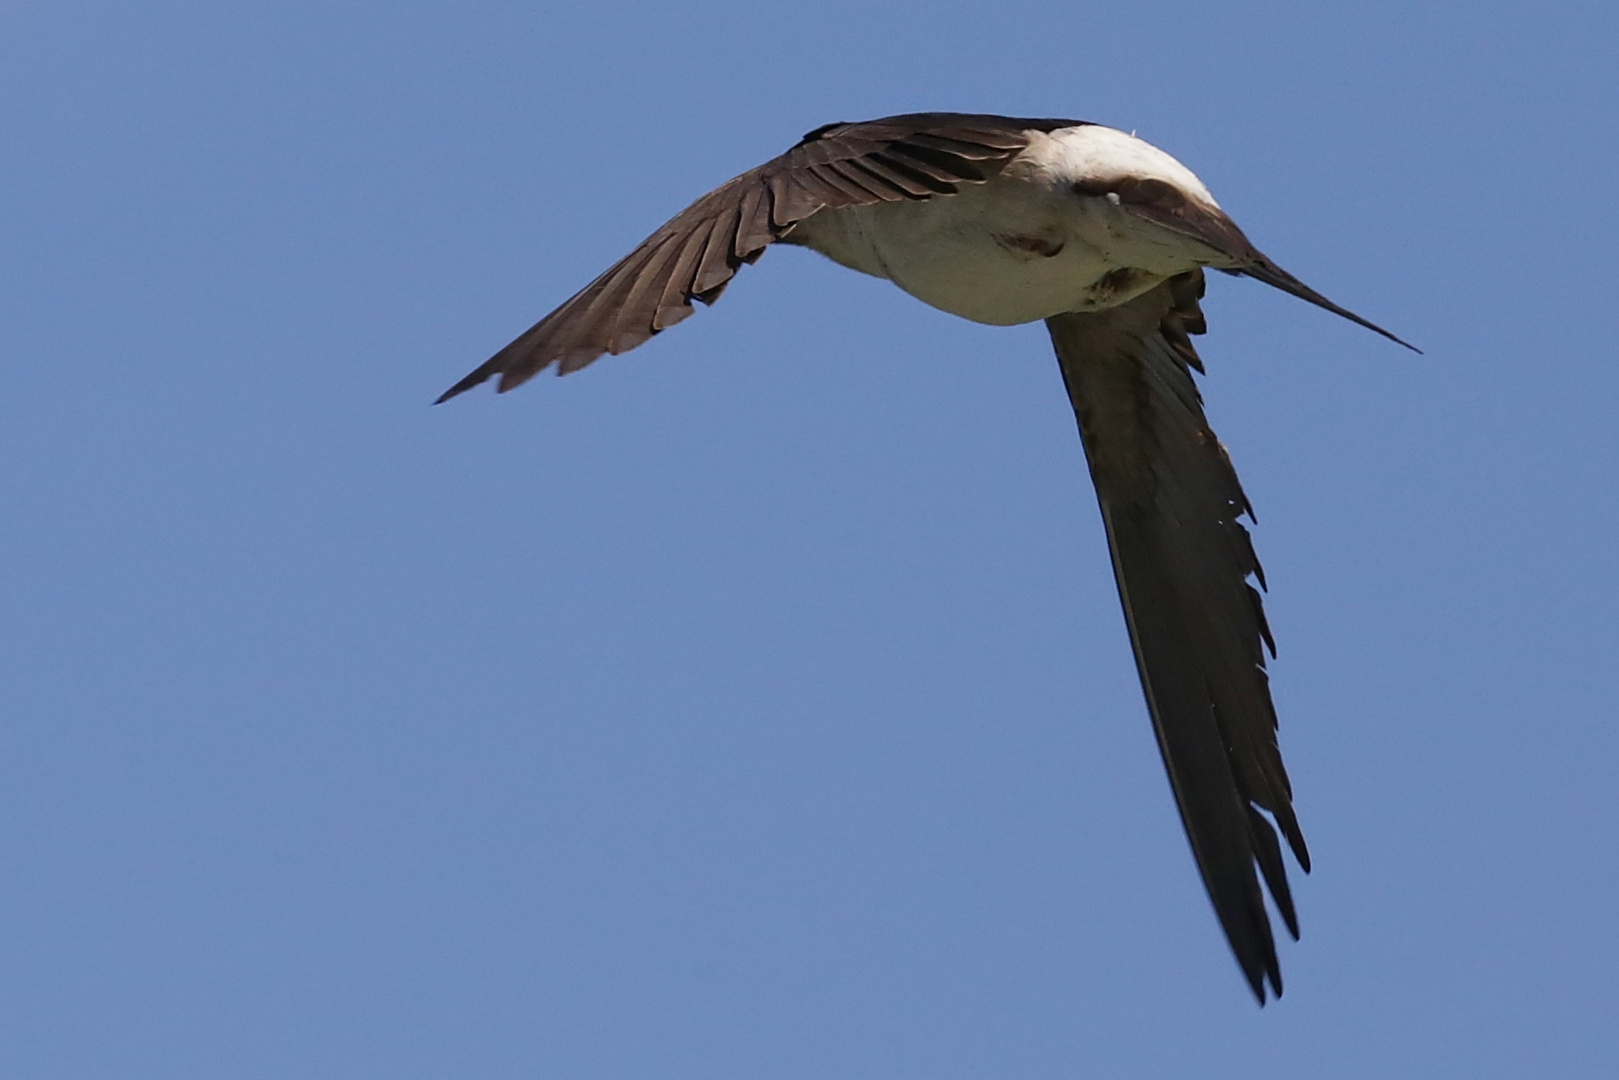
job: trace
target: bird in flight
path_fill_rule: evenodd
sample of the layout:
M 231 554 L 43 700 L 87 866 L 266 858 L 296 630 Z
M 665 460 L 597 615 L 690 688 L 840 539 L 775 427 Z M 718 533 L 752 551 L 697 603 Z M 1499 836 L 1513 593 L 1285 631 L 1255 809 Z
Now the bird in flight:
M 549 367 L 568 375 L 605 354 L 622 354 L 716 300 L 738 270 L 775 242 L 806 246 L 849 268 L 889 280 L 924 303 L 977 322 L 1002 326 L 1045 320 L 1075 416 L 1106 529 L 1119 593 L 1154 731 L 1197 866 L 1231 948 L 1258 1002 L 1283 988 L 1261 880 L 1294 939 L 1299 929 L 1277 830 L 1304 871 L 1311 867 L 1280 752 L 1264 657 L 1275 650 L 1257 589 L 1264 576 L 1240 516 L 1254 516 L 1224 448 L 1208 425 L 1191 371 L 1204 372 L 1191 338 L 1204 332 L 1204 268 L 1257 279 L 1411 347 L 1393 335 L 1314 291 L 1256 249 L 1194 174 L 1171 156 L 1128 133 L 1083 121 L 924 112 L 816 128 L 787 152 L 703 195 L 617 263 L 444 393 L 439 403 L 497 376 L 503 393 Z

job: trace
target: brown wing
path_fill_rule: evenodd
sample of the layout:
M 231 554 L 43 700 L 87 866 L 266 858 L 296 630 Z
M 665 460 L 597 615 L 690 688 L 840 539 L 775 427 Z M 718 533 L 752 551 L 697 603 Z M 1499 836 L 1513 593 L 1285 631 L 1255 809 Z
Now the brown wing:
M 754 262 L 769 244 L 784 237 L 798 222 L 823 209 L 953 194 L 960 184 L 984 182 L 1027 145 L 1026 130 L 1075 126 L 1077 121 L 938 113 L 905 115 L 869 122 L 830 125 L 814 130 L 788 152 L 706 194 L 658 230 L 631 253 L 442 395 L 440 403 L 498 374 L 500 391 L 510 390 L 555 362 L 559 375 L 578 370 L 605 353 L 624 353 L 692 314 L 693 299 L 712 304 L 742 264 Z
M 1203 333 L 1201 273 L 1177 276 L 1129 303 L 1100 313 L 1058 315 L 1046 320 L 1079 424 L 1109 540 L 1117 582 L 1157 739 L 1199 869 L 1231 946 L 1256 996 L 1264 1003 L 1266 977 L 1278 997 L 1282 987 L 1271 929 L 1255 870 L 1256 863 L 1291 934 L 1299 933 L 1273 819 L 1306 872 L 1310 861 L 1291 806 L 1291 790 L 1279 751 L 1263 648 L 1274 648 L 1252 577 L 1263 585 L 1262 571 L 1239 515 L 1252 512 L 1224 449 L 1206 422 L 1191 368 L 1202 369 L 1188 335 Z

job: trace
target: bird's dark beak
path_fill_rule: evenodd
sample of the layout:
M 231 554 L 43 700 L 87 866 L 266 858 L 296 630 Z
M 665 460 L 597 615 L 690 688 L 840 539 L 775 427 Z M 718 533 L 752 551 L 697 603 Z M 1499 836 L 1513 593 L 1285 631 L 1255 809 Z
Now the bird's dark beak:
M 1256 279 L 1365 327 L 1417 353 L 1421 351 L 1390 332 L 1362 317 L 1334 303 L 1264 257 L 1260 255 L 1256 260 L 1232 272 Z

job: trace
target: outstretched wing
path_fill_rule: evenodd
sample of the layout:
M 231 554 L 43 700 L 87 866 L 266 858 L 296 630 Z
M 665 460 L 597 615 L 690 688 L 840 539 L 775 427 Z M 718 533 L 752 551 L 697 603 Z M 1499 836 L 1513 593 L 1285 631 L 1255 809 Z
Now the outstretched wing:
M 1207 424 L 1190 369 L 1203 370 L 1188 335 L 1203 333 L 1201 271 L 1173 278 L 1129 303 L 1098 313 L 1060 315 L 1046 320 L 1073 405 L 1108 535 L 1117 583 L 1157 739 L 1200 872 L 1229 942 L 1256 996 L 1264 1003 L 1266 977 L 1278 997 L 1282 986 L 1272 933 L 1255 869 L 1256 865 L 1293 937 L 1299 933 L 1273 819 L 1307 873 L 1310 860 L 1291 805 L 1291 788 L 1281 759 L 1263 649 L 1275 650 L 1252 577 L 1263 586 L 1262 572 L 1240 515 L 1252 512 L 1225 451 Z
M 602 355 L 626 352 L 693 313 L 692 300 L 712 304 L 742 264 L 754 262 L 769 244 L 783 238 L 799 222 L 820 210 L 953 194 L 961 183 L 983 183 L 1028 145 L 1027 131 L 1074 126 L 1078 121 L 931 113 L 819 127 L 786 153 L 702 196 L 620 261 L 441 396 L 440 403 L 498 374 L 500 391 L 510 390 L 555 362 L 559 375 L 580 369 Z

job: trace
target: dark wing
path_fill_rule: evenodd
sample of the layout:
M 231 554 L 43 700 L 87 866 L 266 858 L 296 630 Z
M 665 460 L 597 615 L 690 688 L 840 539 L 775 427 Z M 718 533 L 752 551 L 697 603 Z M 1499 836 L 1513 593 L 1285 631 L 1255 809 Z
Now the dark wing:
M 1200 872 L 1232 948 L 1256 996 L 1264 1003 L 1266 977 L 1278 997 L 1283 987 L 1255 863 L 1292 935 L 1299 930 L 1272 818 L 1307 872 L 1309 857 L 1291 806 L 1291 789 L 1279 752 L 1263 648 L 1274 648 L 1252 578 L 1263 585 L 1262 571 L 1239 515 L 1252 512 L 1222 445 L 1207 424 L 1190 369 L 1202 369 L 1188 335 L 1203 333 L 1202 273 L 1173 278 L 1131 302 L 1096 314 L 1063 314 L 1046 320 L 1077 418 L 1108 536 L 1117 582 L 1157 739 Z
M 820 210 L 953 194 L 961 183 L 983 183 L 1026 146 L 1028 129 L 1053 130 L 1080 122 L 939 113 L 917 114 L 818 128 L 786 153 L 702 196 L 619 262 L 442 395 L 440 403 L 498 374 L 500 391 L 509 390 L 555 362 L 559 375 L 576 371 L 605 353 L 625 353 L 693 313 L 692 300 L 712 304 L 742 264 L 754 262 L 769 244 L 783 238 L 799 222 Z

